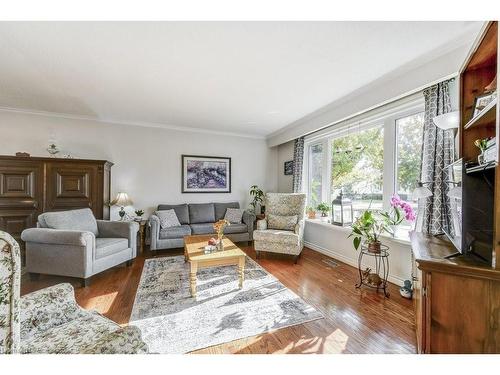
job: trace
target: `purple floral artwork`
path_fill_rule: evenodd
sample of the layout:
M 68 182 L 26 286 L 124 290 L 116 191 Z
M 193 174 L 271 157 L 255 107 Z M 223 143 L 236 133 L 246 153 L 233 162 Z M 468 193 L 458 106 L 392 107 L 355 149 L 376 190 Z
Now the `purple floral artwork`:
M 183 156 L 183 192 L 230 192 L 230 158 L 225 158 L 191 157 L 188 156 Z

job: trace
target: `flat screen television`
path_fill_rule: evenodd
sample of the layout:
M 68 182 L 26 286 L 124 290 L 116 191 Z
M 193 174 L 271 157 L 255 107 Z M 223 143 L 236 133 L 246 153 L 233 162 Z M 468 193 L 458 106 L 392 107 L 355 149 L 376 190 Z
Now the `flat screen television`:
M 463 160 L 460 159 L 448 166 L 445 171 L 445 181 L 448 186 L 447 201 L 447 206 L 448 220 L 445 221 L 443 229 L 446 235 L 461 254 L 462 252 L 462 184 Z

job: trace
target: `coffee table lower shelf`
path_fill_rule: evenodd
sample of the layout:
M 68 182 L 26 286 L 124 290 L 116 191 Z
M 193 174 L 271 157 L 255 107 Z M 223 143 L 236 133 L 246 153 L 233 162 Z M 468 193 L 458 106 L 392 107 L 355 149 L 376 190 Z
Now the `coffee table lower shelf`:
M 227 238 L 223 238 L 224 250 L 209 253 L 205 253 L 204 247 L 207 245 L 208 241 L 212 236 L 208 235 L 197 235 L 193 236 L 184 236 L 185 245 L 184 250 L 185 261 L 190 263 L 190 288 L 192 297 L 196 299 L 197 293 L 197 270 L 205 268 L 234 265 L 238 267 L 239 283 L 239 288 L 243 288 L 244 278 L 244 271 L 246 254 Z

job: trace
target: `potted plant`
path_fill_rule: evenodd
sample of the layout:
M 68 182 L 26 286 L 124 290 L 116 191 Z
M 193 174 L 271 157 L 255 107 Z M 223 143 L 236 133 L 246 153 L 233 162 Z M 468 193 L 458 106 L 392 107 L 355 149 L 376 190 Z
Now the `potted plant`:
M 397 228 L 397 226 L 401 224 L 405 219 L 410 222 L 414 221 L 416 217 L 415 213 L 413 209 L 409 203 L 404 201 L 396 194 L 391 197 L 390 205 L 391 203 L 391 210 L 388 212 L 385 211 L 380 213 L 380 214 L 385 220 L 390 229 L 391 234 L 394 238 Z
M 257 185 L 253 185 L 250 189 L 250 194 L 252 198 L 252 202 L 250 204 L 252 207 L 253 212 L 256 213 L 257 205 L 261 205 L 261 213 L 264 213 L 266 207 L 262 205 L 264 198 L 264 193 Z
M 483 139 L 476 139 L 474 143 L 476 147 L 478 147 L 481 153 L 478 156 L 478 162 L 480 165 L 483 164 L 485 159 L 484 154 L 488 146 L 488 144 L 489 138 L 485 138 Z
M 316 207 L 317 210 L 321 212 L 321 216 L 325 218 L 330 210 L 330 206 L 327 203 L 323 202 Z
M 375 213 L 370 210 L 366 210 L 361 215 L 351 226 L 352 229 L 351 233 L 348 237 L 353 237 L 353 245 L 356 250 L 358 250 L 364 237 L 369 252 L 379 253 L 381 249 L 380 235 L 385 231 L 389 232 L 386 221 L 385 219 L 376 217 Z
M 311 219 L 315 219 L 316 217 L 316 211 L 313 206 L 308 206 L 306 209 L 307 215 L 308 213 L 308 218 Z

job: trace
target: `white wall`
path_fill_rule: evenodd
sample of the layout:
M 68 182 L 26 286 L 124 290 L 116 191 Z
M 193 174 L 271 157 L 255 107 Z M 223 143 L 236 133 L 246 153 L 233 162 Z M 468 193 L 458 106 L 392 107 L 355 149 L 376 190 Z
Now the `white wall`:
M 293 160 L 294 140 L 286 143 L 282 144 L 277 147 L 277 158 L 278 162 L 277 169 L 277 176 L 278 192 L 287 193 L 293 192 L 293 175 L 284 175 L 284 162 L 288 161 Z
M 110 124 L 101 122 L 4 111 L 0 111 L 0 155 L 13 155 L 18 151 L 28 152 L 33 156 L 48 156 L 46 150 L 50 136 L 54 136 L 63 152 L 69 152 L 79 158 L 105 159 L 113 162 L 112 175 L 112 194 L 122 191 L 127 192 L 134 202 L 134 207 L 144 209 L 149 214 L 160 203 L 202 202 L 235 200 L 245 207 L 249 204 L 248 190 L 251 185 L 257 184 L 266 191 L 277 191 L 277 150 L 268 148 L 264 139 L 258 139 L 153 128 Z M 181 194 L 181 154 L 224 156 L 232 157 L 232 192 L 224 194 Z
M 305 245 L 310 248 L 344 262 L 356 268 L 359 254 L 353 247 L 351 238 L 347 238 L 350 232 L 349 228 L 338 227 L 328 223 L 323 223 L 316 220 L 314 221 L 307 220 L 305 230 Z M 389 281 L 401 286 L 403 281 L 411 278 L 411 247 L 407 242 L 384 237 L 382 242 L 389 247 Z M 363 266 L 374 268 L 372 257 L 366 256 L 363 259 Z

